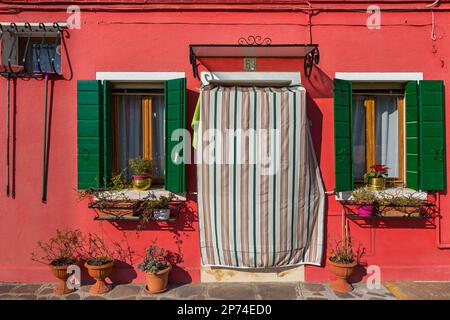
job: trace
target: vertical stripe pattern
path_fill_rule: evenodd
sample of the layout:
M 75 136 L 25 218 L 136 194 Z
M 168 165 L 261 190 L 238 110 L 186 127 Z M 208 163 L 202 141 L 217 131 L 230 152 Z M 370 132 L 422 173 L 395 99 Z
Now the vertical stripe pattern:
M 203 266 L 224 266 L 242 268 L 261 268 L 303 264 L 321 265 L 323 245 L 324 206 L 325 196 L 319 169 L 315 155 L 306 114 L 305 91 L 303 87 L 270 88 L 252 87 L 209 87 L 202 88 L 199 127 L 199 141 L 197 151 L 197 172 L 201 258 Z

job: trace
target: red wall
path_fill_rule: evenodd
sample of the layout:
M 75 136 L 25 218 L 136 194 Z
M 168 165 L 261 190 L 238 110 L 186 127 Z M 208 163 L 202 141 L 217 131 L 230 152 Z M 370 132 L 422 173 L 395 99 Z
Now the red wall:
M 38 240 L 46 239 L 58 228 L 79 228 L 83 231 L 100 232 L 107 238 L 118 240 L 127 238 L 136 254 L 143 254 L 145 247 L 154 242 L 173 251 L 182 253 L 184 261 L 172 275 L 172 280 L 182 282 L 199 281 L 200 257 L 195 201 L 189 202 L 190 211 L 173 226 L 150 224 L 146 230 L 137 231 L 134 223 L 113 224 L 93 220 L 94 214 L 84 202 L 77 202 L 74 190 L 77 184 L 76 105 L 76 79 L 95 79 L 95 71 L 186 71 L 188 90 L 188 124 L 190 122 L 198 93 L 199 81 L 193 78 L 189 62 L 188 45 L 192 43 L 236 43 L 240 36 L 257 35 L 271 37 L 273 43 L 308 43 L 307 15 L 300 12 L 170 12 L 122 13 L 82 12 L 82 25 L 80 30 L 70 30 L 70 38 L 66 40 L 73 71 L 73 81 L 55 81 L 52 111 L 47 204 L 41 204 L 41 179 L 44 84 L 41 80 L 17 80 L 15 91 L 15 121 L 13 126 L 15 151 L 15 198 L 5 197 L 5 138 L 0 138 L 0 281 L 49 281 L 53 279 L 47 267 L 31 261 L 30 254 Z M 379 71 L 404 72 L 408 71 L 423 72 L 425 79 L 443 79 L 446 85 L 446 98 L 450 93 L 450 76 L 448 66 L 450 54 L 449 29 L 450 13 L 435 12 L 437 41 L 431 41 L 431 13 L 383 13 L 381 30 L 368 30 L 365 25 L 367 17 L 365 13 L 322 13 L 312 17 L 313 42 L 319 44 L 321 59 L 309 80 L 302 78 L 308 92 L 308 114 L 313 122 L 312 131 L 316 150 L 326 191 L 334 188 L 333 118 L 332 80 L 335 72 Z M 383 280 L 396 279 L 436 279 L 450 280 L 450 251 L 437 248 L 437 219 L 429 226 L 419 222 L 401 221 L 382 227 L 365 228 L 350 221 L 351 234 L 368 250 L 364 262 L 381 266 Z M 65 21 L 68 15 L 64 12 L 24 12 L 14 15 L 2 14 L 1 21 Z M 330 194 L 327 203 L 327 241 L 341 236 L 341 208 Z M 258 60 L 258 71 L 303 71 L 303 60 Z M 207 60 L 200 70 L 242 71 L 242 60 Z M 441 195 L 442 241 L 450 244 L 449 197 Z M 116 273 L 116 281 L 144 281 L 141 272 L 134 273 L 129 266 L 122 265 Z M 0 110 L 0 137 L 5 137 L 5 103 L 6 81 L 0 78 Z M 306 280 L 330 280 L 330 272 L 322 267 L 306 267 Z M 187 170 L 188 189 L 195 192 L 195 167 L 189 166 Z

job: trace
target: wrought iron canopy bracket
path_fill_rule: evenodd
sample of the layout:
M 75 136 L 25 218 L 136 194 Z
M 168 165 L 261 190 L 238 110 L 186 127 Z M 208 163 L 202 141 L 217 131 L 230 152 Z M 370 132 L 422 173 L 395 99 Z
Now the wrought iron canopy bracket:
M 237 45 L 229 44 L 190 44 L 189 49 L 189 58 L 194 77 L 199 78 L 197 59 L 202 58 L 277 58 L 281 59 L 304 58 L 304 76 L 309 79 L 312 72 L 313 66 L 318 64 L 320 59 L 319 49 L 317 44 L 271 44 L 270 41 L 249 42 L 240 40 Z

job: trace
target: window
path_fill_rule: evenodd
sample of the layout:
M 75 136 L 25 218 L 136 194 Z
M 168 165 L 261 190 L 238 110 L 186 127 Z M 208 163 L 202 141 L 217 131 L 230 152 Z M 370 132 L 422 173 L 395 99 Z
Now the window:
M 128 159 L 136 156 L 151 157 L 156 160 L 156 180 L 165 190 L 178 193 L 185 192 L 185 159 L 183 154 L 190 145 L 184 134 L 180 136 L 178 133 L 186 128 L 186 78 L 171 78 L 157 88 L 121 86 L 114 85 L 108 80 L 77 80 L 77 91 L 78 181 L 78 189 L 101 188 L 109 182 L 113 173 L 126 168 Z M 125 72 L 123 77 L 130 77 Z
M 388 168 L 388 179 L 395 184 L 402 184 L 404 181 L 404 90 L 369 90 L 353 90 L 352 96 L 353 146 L 354 153 L 353 162 L 353 173 L 355 182 L 362 183 L 364 174 L 369 171 L 371 166 L 377 164 L 385 164 Z
M 52 72 L 61 73 L 61 54 L 60 39 L 56 37 L 47 37 L 43 39 L 40 37 L 33 37 L 32 36 L 27 46 L 27 36 L 19 36 L 19 61 L 24 61 L 24 69 L 25 73 L 30 74 L 44 72 Z M 53 69 L 51 63 L 53 58 L 55 71 Z M 39 60 L 40 62 L 41 71 L 39 68 Z
M 391 167 L 390 175 L 394 182 L 404 183 L 408 188 L 423 191 L 437 191 L 446 189 L 446 168 L 444 100 L 444 82 L 439 80 L 424 80 L 403 82 L 401 92 L 396 92 L 392 89 L 383 92 L 375 91 L 367 92 L 367 88 L 361 88 L 348 80 L 334 79 L 334 148 L 335 170 L 335 192 L 351 191 L 369 165 L 374 162 L 384 162 Z M 366 92 L 360 92 L 359 89 L 364 89 Z
M 126 177 L 130 178 L 132 173 L 128 165 L 128 159 L 136 157 L 140 157 L 153 160 L 154 166 L 152 177 L 152 183 L 155 185 L 164 185 L 164 179 L 164 89 L 113 89 L 112 94 L 112 158 L 112 172 L 115 173 L 123 172 Z
M 54 73 L 61 74 L 61 32 L 47 23 L 45 29 L 41 25 L 25 23 L 26 24 L 8 24 L 2 23 L 0 33 L 1 65 L 6 66 L 11 65 L 12 70 L 17 73 L 27 75 L 32 75 L 46 73 Z

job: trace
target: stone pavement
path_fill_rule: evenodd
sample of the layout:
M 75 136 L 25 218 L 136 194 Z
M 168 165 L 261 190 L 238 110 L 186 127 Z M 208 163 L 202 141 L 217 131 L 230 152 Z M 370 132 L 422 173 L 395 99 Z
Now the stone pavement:
M 395 300 L 394 296 L 384 287 L 380 289 L 368 290 L 365 283 L 354 284 L 355 291 L 347 294 L 335 293 L 329 288 L 329 283 L 300 283 L 296 282 L 288 283 L 284 282 L 274 283 L 201 283 L 182 285 L 169 285 L 169 290 L 162 294 L 154 295 L 145 292 L 143 284 L 126 284 L 116 285 L 107 295 L 93 295 L 88 292 L 90 286 L 84 286 L 76 292 L 62 296 L 56 296 L 52 294 L 53 283 L 0 283 L 0 300 L 4 299 L 49 300 L 47 299 L 84 300 L 124 299 L 129 300 L 153 300 L 157 299 L 166 300 L 178 299 L 183 300 L 217 299 L 234 300 L 347 300 Z
M 403 281 L 401 282 L 387 282 L 384 284 L 397 299 L 402 300 L 450 300 L 450 282 L 435 282 L 413 281 Z

